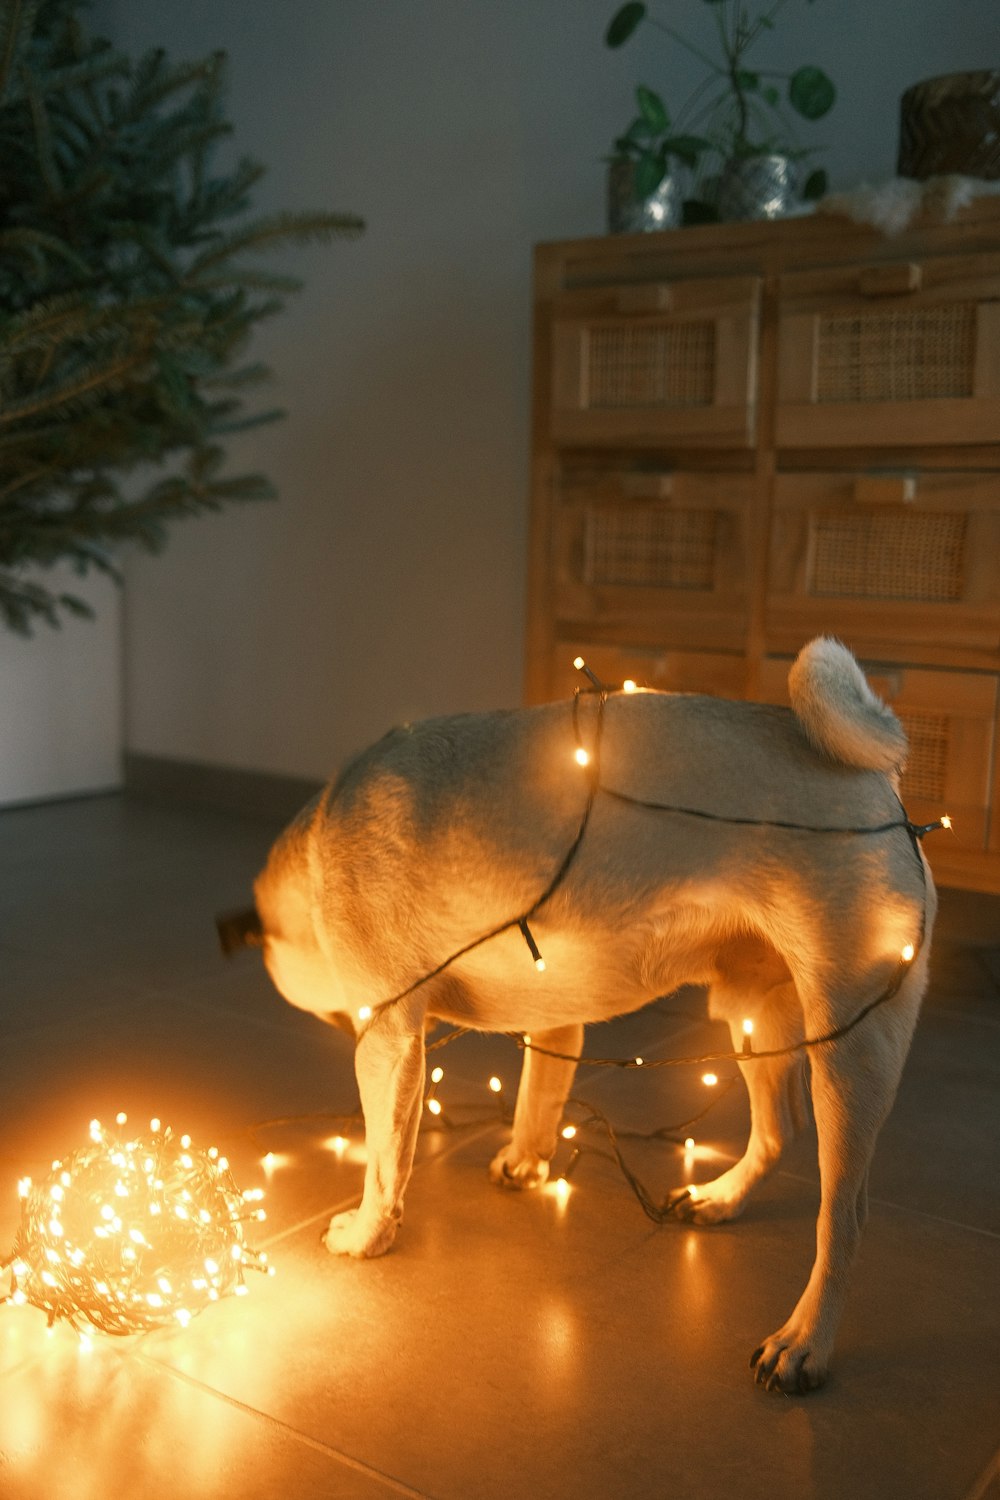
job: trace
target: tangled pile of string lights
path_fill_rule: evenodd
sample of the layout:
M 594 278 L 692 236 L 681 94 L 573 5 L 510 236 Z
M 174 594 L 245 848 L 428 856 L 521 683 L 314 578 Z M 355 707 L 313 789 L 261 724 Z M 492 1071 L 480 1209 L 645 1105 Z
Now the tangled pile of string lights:
M 0 1266 L 11 1272 L 10 1291 L 1 1301 L 32 1305 L 46 1312 L 49 1326 L 62 1319 L 81 1332 L 87 1324 L 107 1334 L 125 1335 L 170 1325 L 187 1326 L 195 1314 L 227 1295 L 245 1295 L 247 1269 L 272 1274 L 266 1253 L 255 1251 L 244 1241 L 244 1223 L 265 1218 L 262 1189 L 239 1190 L 226 1159 L 214 1146 L 204 1151 L 154 1118 L 148 1135 L 125 1134 L 126 1115 L 119 1113 L 114 1131 L 92 1120 L 87 1144 L 52 1164 L 51 1172 L 38 1184 L 25 1177 L 20 1183 L 21 1221 L 10 1256 Z

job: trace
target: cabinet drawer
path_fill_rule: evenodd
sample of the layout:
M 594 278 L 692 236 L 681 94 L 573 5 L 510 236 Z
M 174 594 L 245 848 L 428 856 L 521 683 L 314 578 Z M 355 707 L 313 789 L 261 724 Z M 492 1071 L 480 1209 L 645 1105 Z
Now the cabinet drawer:
M 652 446 L 747 449 L 754 440 L 757 330 L 760 284 L 757 277 L 638 284 L 563 294 L 556 305 L 552 333 L 552 440 L 561 445 Z
M 918 824 L 935 820 L 945 812 L 952 817 L 956 845 L 969 851 L 986 849 L 991 797 L 992 759 L 996 729 L 998 679 L 994 675 L 940 671 L 881 664 L 863 663 L 869 683 L 877 694 L 895 710 L 905 729 L 911 746 L 900 793 L 910 819 Z M 787 678 L 791 661 L 771 657 L 761 663 L 759 696 L 763 701 L 788 703 Z M 933 863 L 934 851 L 929 840 L 926 850 Z M 952 836 L 941 832 L 938 841 Z
M 777 443 L 783 447 L 854 446 L 995 443 L 1000 424 L 1000 255 L 977 256 L 879 263 L 819 272 L 793 273 L 780 278 L 780 302 Z
M 773 646 L 790 648 L 813 633 L 834 631 L 854 640 L 897 642 L 913 647 L 923 644 L 997 652 L 1000 640 L 1000 475 L 798 474 L 783 473 L 775 479 L 770 537 L 766 611 L 766 633 Z
M 718 697 L 741 698 L 745 696 L 746 666 L 743 657 L 719 653 L 688 651 L 667 651 L 642 647 L 616 646 L 584 640 L 557 641 L 552 660 L 552 698 L 568 697 L 587 682 L 572 663 L 580 656 L 602 682 L 612 688 L 620 688 L 627 679 L 635 682 L 637 686 L 667 691 L 703 693 Z
M 657 472 L 577 470 L 565 472 L 559 482 L 553 521 L 553 602 L 557 620 L 571 623 L 574 633 L 617 631 L 619 639 L 737 650 L 743 644 L 747 611 L 747 524 L 755 482 L 746 476 Z

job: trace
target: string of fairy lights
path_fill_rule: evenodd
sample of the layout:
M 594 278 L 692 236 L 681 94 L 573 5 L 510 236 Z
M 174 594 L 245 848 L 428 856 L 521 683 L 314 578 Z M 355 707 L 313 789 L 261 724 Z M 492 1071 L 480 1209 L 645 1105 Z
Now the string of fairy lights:
M 213 1146 L 204 1151 L 154 1118 L 147 1133 L 126 1132 L 127 1116 L 120 1112 L 113 1130 L 92 1120 L 87 1144 L 56 1161 L 40 1183 L 24 1177 L 19 1184 L 21 1216 L 13 1248 L 0 1270 L 10 1272 L 10 1290 L 0 1301 L 40 1308 L 51 1326 L 64 1319 L 86 1339 L 87 1327 L 109 1334 L 139 1333 L 166 1326 L 186 1327 L 197 1313 L 225 1296 L 246 1294 L 245 1271 L 273 1274 L 266 1255 L 245 1243 L 244 1224 L 265 1219 L 261 1189 L 239 1190 L 227 1159 Z M 573 759 L 588 777 L 577 829 L 545 888 L 523 911 L 469 941 L 396 994 L 358 1011 L 360 1027 L 440 975 L 465 955 L 509 930 L 519 930 L 537 972 L 547 967 L 530 925 L 566 880 L 583 845 L 597 798 L 602 795 L 655 813 L 819 835 L 878 836 L 902 829 L 911 843 L 924 887 L 927 883 L 918 841 L 931 829 L 952 827 L 948 816 L 927 825 L 913 825 L 900 802 L 900 817 L 877 826 L 833 827 L 733 816 L 638 798 L 602 782 L 601 755 L 606 707 L 612 693 L 579 657 L 574 664 L 590 681 L 572 699 Z M 701 1075 L 714 1097 L 687 1120 L 648 1131 L 620 1130 L 590 1101 L 571 1096 L 567 1103 L 578 1115 L 561 1126 L 561 1139 L 571 1144 L 568 1162 L 553 1186 L 565 1198 L 570 1175 L 587 1152 L 615 1161 L 648 1217 L 662 1223 L 685 1197 L 698 1196 L 694 1183 L 659 1202 L 634 1174 L 623 1154 L 620 1140 L 669 1140 L 684 1145 L 686 1165 L 696 1149 L 694 1137 L 680 1134 L 699 1122 L 736 1083 L 738 1072 L 722 1084 L 714 1069 Z M 779 1048 L 754 1049 L 752 1017 L 744 1018 L 742 1049 L 681 1056 L 588 1057 L 559 1052 L 522 1033 L 510 1033 L 518 1049 L 588 1067 L 630 1070 L 735 1064 L 803 1052 L 838 1041 L 898 992 L 925 939 L 924 913 L 918 934 L 903 947 L 885 988 L 838 1028 Z M 455 1128 L 438 1093 L 445 1072 L 438 1063 L 431 1069 L 423 1107 L 440 1127 Z M 580 703 L 588 695 L 597 702 L 591 749 L 582 742 Z M 505 1122 L 511 1118 L 500 1076 L 493 1074 L 487 1085 Z M 430 1054 L 466 1033 L 460 1025 L 425 1047 Z M 252 1133 L 317 1117 L 302 1116 L 261 1122 Z M 581 1132 L 603 1135 L 609 1151 L 581 1138 Z M 627 696 L 639 688 L 627 680 L 620 691 Z
M 203 1150 L 154 1118 L 146 1134 L 126 1132 L 127 1115 L 118 1113 L 114 1130 L 93 1119 L 86 1144 L 53 1163 L 50 1171 L 38 1184 L 26 1177 L 19 1182 L 21 1216 L 12 1251 L 0 1270 L 10 1269 L 10 1290 L 1 1300 L 17 1305 L 30 1304 L 46 1313 L 49 1328 L 62 1319 L 85 1337 L 88 1326 L 113 1335 L 139 1333 L 170 1325 L 186 1328 L 196 1314 L 227 1295 L 246 1295 L 245 1271 L 273 1274 L 266 1253 L 251 1248 L 244 1238 L 244 1224 L 265 1219 L 262 1189 L 239 1190 L 227 1159 L 213 1146 Z
M 875 825 L 850 826 L 806 824 L 785 820 L 734 816 L 641 798 L 605 784 L 600 773 L 606 703 L 619 692 L 603 683 L 580 656 L 573 665 L 588 678 L 589 687 L 578 689 L 572 701 L 573 760 L 588 773 L 587 790 L 575 835 L 543 891 L 524 911 L 470 940 L 391 997 L 359 1009 L 356 1017 L 363 1028 L 382 1012 L 431 982 L 465 955 L 506 932 L 519 929 L 537 973 L 545 973 L 546 963 L 530 925 L 566 879 L 582 847 L 599 794 L 653 812 L 742 826 L 770 828 L 803 834 L 872 837 L 903 831 L 911 844 L 924 893 L 920 926 L 914 940 L 903 945 L 886 986 L 842 1025 L 782 1047 L 762 1049 L 753 1045 L 754 1022 L 751 1016 L 742 1019 L 742 1050 L 720 1050 L 697 1055 L 594 1057 L 565 1053 L 545 1046 L 525 1033 L 507 1033 L 519 1049 L 585 1067 L 630 1070 L 740 1064 L 799 1053 L 834 1043 L 849 1034 L 875 1010 L 896 995 L 924 943 L 926 924 L 926 874 L 918 843 L 929 831 L 952 828 L 949 815 L 924 825 L 912 823 L 897 796 L 900 817 Z M 702 1083 L 714 1092 L 709 1104 L 685 1121 L 643 1132 L 616 1130 L 606 1115 L 591 1102 L 573 1097 L 567 1103 L 584 1111 L 579 1124 L 565 1123 L 561 1138 L 575 1141 L 569 1160 L 553 1186 L 568 1192 L 568 1179 L 584 1154 L 610 1155 L 578 1137 L 581 1129 L 602 1132 L 610 1148 L 610 1153 L 648 1217 L 659 1223 L 670 1217 L 684 1198 L 698 1196 L 695 1183 L 659 1203 L 631 1170 L 621 1150 L 619 1139 L 672 1141 L 684 1145 L 686 1163 L 694 1157 L 695 1139 L 679 1134 L 704 1118 L 736 1083 L 736 1072 L 719 1090 L 719 1074 L 712 1069 L 702 1074 Z M 423 1106 L 440 1127 L 453 1128 L 437 1092 L 444 1070 L 438 1065 L 432 1071 Z M 596 697 L 597 709 L 591 750 L 582 742 L 580 702 L 586 696 Z M 456 1027 L 425 1047 L 430 1053 L 466 1034 L 466 1028 Z M 640 691 L 636 681 L 627 678 L 620 691 L 625 697 Z M 494 1074 L 489 1081 L 489 1090 L 500 1096 L 502 1081 Z M 501 1114 L 509 1120 L 510 1114 L 501 1103 Z M 262 1125 L 293 1123 L 286 1119 Z

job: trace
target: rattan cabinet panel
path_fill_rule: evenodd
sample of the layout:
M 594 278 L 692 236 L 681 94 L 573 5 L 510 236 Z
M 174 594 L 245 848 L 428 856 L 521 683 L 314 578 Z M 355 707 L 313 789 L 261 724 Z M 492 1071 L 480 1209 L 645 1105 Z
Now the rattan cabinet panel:
M 746 519 L 752 507 L 754 481 L 746 476 L 670 472 L 614 471 L 569 467 L 560 473 L 553 517 L 553 607 L 562 627 L 586 635 L 600 630 L 621 640 L 741 650 L 746 635 L 748 583 Z
M 879 643 L 908 648 L 950 645 L 989 652 L 1000 650 L 1000 474 L 882 474 L 830 473 L 777 474 L 772 501 L 766 605 L 766 631 L 771 649 L 792 649 L 808 631 L 835 631 L 863 651 Z
M 941 443 L 995 442 L 1000 426 L 1000 255 L 880 263 L 785 275 L 780 280 L 779 377 L 776 434 L 779 447 L 925 444 L 932 429 Z
M 760 283 L 755 277 L 653 283 L 566 294 L 560 299 L 553 324 L 551 438 L 558 445 L 614 446 L 623 442 L 636 446 L 748 448 L 753 441 L 755 412 L 756 344 Z

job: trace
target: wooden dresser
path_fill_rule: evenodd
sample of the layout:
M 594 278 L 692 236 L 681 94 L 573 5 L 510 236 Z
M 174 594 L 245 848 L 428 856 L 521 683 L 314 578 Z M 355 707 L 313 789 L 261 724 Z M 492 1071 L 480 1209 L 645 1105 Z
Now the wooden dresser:
M 579 681 L 572 659 L 581 653 L 604 681 L 782 702 L 790 658 L 815 633 L 835 634 L 856 652 L 877 691 L 896 708 L 911 738 L 903 798 L 915 822 L 951 814 L 955 831 L 929 837 L 926 848 L 940 883 L 1000 893 L 1000 198 L 983 198 L 947 223 L 927 217 L 894 238 L 832 216 L 546 244 L 536 250 L 532 493 L 526 687 L 530 702 L 568 695 Z

